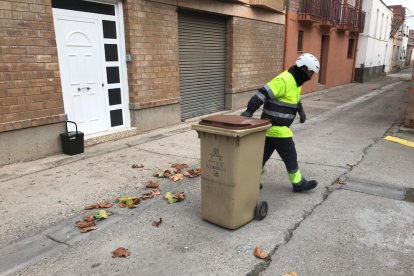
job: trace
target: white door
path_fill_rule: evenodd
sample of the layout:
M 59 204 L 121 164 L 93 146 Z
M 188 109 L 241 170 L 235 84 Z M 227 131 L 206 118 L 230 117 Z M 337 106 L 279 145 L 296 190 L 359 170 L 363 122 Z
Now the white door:
M 101 46 L 102 44 L 100 36 L 102 32 L 101 27 L 101 20 L 92 18 L 57 15 L 54 20 L 55 26 L 57 44 L 65 111 L 69 120 L 74 121 L 78 124 L 78 129 L 86 134 L 95 133 L 108 130 L 108 122 L 107 98 L 104 87 Z

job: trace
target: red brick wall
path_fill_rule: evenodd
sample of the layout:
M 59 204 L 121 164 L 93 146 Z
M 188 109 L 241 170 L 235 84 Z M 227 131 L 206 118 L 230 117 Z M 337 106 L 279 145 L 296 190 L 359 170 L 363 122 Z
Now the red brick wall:
M 227 73 L 226 71 L 228 89 L 234 92 L 240 92 L 256 88 L 265 84 L 282 71 L 283 63 L 284 33 L 284 25 L 269 23 L 237 17 L 233 17 L 227 25 Z
M 0 132 L 40 125 L 60 122 L 60 117 L 64 112 L 60 81 L 56 46 L 51 5 L 51 0 L 8 0 L 0 2 Z
M 179 94 L 178 27 L 178 18 L 175 6 L 150 1 L 138 0 L 125 0 L 124 5 L 125 33 L 126 37 L 126 50 L 132 54 L 132 61 L 128 66 L 128 77 L 129 85 L 130 103 L 140 108 L 144 108 L 178 102 Z
M 299 10 L 300 6 L 301 0 L 290 0 L 290 1 L 288 0 L 288 10 L 293 12 L 297 12 Z

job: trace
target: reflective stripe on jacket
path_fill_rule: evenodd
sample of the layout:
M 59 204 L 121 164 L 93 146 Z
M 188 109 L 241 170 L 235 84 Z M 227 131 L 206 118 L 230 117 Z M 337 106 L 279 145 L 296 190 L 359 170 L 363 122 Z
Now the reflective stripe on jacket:
M 277 137 L 281 138 L 292 137 L 293 134 L 289 127 L 294 121 L 297 112 L 299 100 L 300 102 L 301 87 L 297 87 L 296 82 L 292 74 L 287 71 L 284 71 L 264 86 L 270 99 L 265 101 L 261 118 L 270 119 L 273 125 L 267 132 L 267 137 Z

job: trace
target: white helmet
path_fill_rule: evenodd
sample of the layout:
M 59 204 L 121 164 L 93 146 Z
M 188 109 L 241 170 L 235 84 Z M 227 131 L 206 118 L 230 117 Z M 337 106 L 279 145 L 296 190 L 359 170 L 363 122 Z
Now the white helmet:
M 296 65 L 299 67 L 306 66 L 308 70 L 312 71 L 316 73 L 319 73 L 320 68 L 320 64 L 317 58 L 313 55 L 308 53 L 303 53 L 305 54 L 300 55 L 296 61 Z

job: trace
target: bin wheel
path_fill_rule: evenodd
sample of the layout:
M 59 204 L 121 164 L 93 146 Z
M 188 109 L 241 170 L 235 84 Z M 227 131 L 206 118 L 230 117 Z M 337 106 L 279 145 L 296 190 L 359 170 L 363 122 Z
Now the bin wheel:
M 255 219 L 257 220 L 261 220 L 266 217 L 268 210 L 268 205 L 266 201 L 260 201 L 257 205 L 255 215 Z

